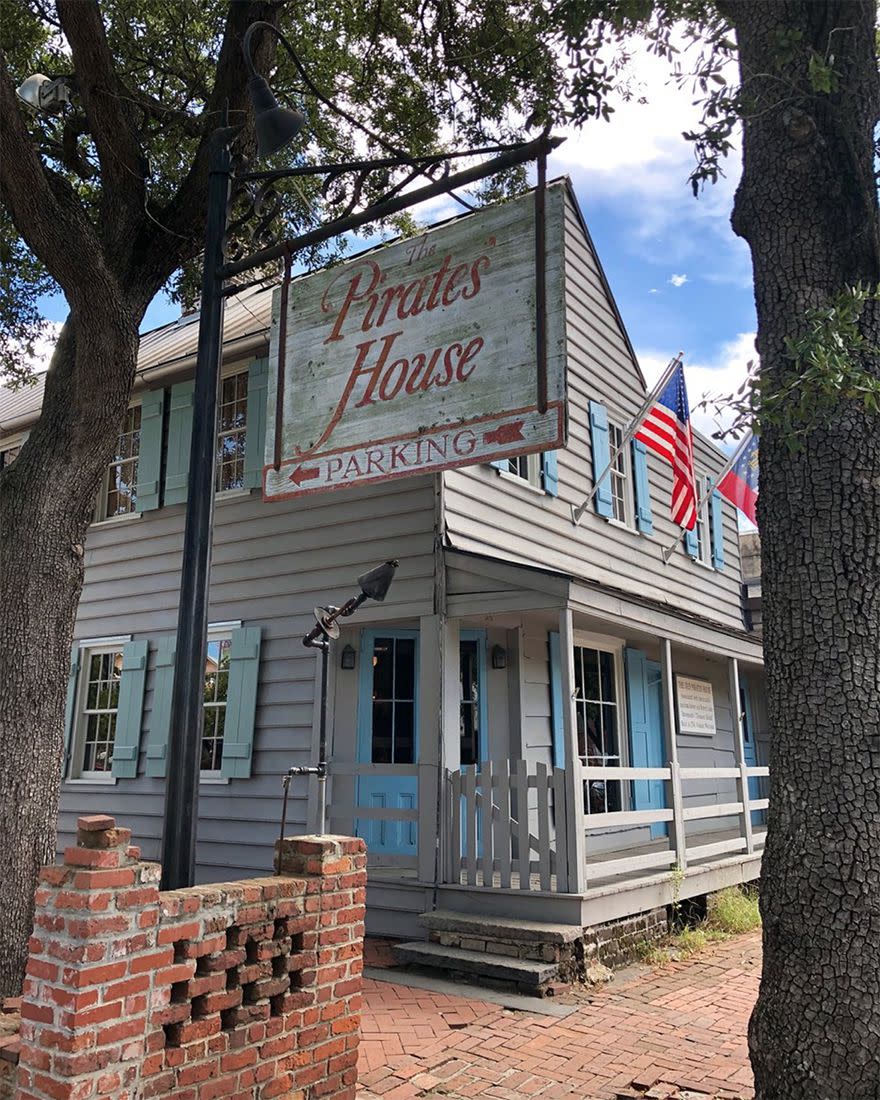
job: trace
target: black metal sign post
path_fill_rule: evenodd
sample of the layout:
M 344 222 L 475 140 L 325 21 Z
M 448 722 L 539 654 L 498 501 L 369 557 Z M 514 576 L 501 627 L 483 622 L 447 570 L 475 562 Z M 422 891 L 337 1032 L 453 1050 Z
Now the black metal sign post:
M 381 159 L 259 172 L 234 171 L 231 145 L 239 129 L 224 125 L 213 134 L 214 149 L 210 174 L 189 475 L 169 738 L 167 752 L 165 814 L 162 843 L 163 890 L 193 885 L 195 874 L 199 781 L 203 720 L 203 692 L 206 657 L 216 449 L 216 427 L 224 297 L 242 290 L 242 284 L 224 287 L 228 279 L 282 258 L 286 264 L 299 252 L 430 199 L 532 160 L 542 159 L 563 140 L 544 135 L 531 142 L 506 146 L 499 145 L 445 155 L 412 158 L 395 150 L 375 134 L 369 134 L 393 154 Z M 255 218 L 264 231 L 267 194 L 276 180 L 306 175 L 325 176 L 325 190 L 351 180 L 350 194 L 339 215 L 304 234 L 227 263 L 228 232 Z M 263 79 L 254 73 L 250 82 L 258 112 L 259 154 L 276 150 L 299 131 L 305 119 L 276 105 Z M 367 207 L 358 209 L 365 184 L 373 173 L 386 173 L 403 168 L 402 177 Z M 231 190 L 259 184 L 247 214 L 229 227 L 228 212 Z M 496 155 L 451 175 L 450 164 L 458 158 Z M 278 37 L 311 87 L 292 48 L 274 27 L 264 24 Z M 432 182 L 414 190 L 404 189 L 420 174 Z M 249 47 L 254 26 L 246 34 L 243 48 L 251 70 Z M 355 120 L 318 94 L 322 102 L 354 124 Z

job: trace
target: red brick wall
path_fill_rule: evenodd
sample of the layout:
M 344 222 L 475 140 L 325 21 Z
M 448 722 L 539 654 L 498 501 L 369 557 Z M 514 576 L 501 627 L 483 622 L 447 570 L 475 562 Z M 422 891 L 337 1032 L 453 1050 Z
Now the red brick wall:
M 344 837 L 294 838 L 283 841 L 280 876 L 159 892 L 160 867 L 140 861 L 127 829 L 118 828 L 111 817 L 80 818 L 76 847 L 65 850 L 63 864 L 44 869 L 36 898 L 36 914 L 23 997 L 17 1096 L 22 1100 L 138 1100 L 172 1095 L 178 1100 L 213 1100 L 220 1097 L 346 1100 L 355 1096 L 365 890 L 364 842 Z

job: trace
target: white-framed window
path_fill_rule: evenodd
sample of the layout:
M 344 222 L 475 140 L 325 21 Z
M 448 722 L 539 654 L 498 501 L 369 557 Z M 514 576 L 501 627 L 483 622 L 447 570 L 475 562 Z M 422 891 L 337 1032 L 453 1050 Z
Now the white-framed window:
M 617 451 L 616 457 L 610 468 L 609 475 L 612 500 L 612 519 L 628 527 L 633 527 L 633 495 L 631 461 L 628 446 L 618 451 L 624 437 L 623 427 L 609 420 L 609 440 L 610 454 L 614 455 Z
M 602 768 L 627 766 L 626 737 L 624 710 L 625 691 L 622 679 L 622 644 L 613 639 L 589 636 L 576 631 L 574 650 L 574 698 L 579 754 L 585 766 Z M 624 782 L 617 780 L 604 780 L 592 778 L 585 783 L 584 802 L 587 813 L 604 813 L 621 811 L 625 806 Z
M 114 453 L 105 470 L 96 510 L 97 522 L 124 516 L 137 514 L 137 484 L 140 449 L 141 405 L 137 402 L 127 409 L 116 443 Z
M 221 377 L 218 411 L 218 428 L 215 490 L 219 493 L 243 489 L 245 482 L 245 461 L 247 424 L 248 371 L 247 367 Z
M 547 457 L 546 453 L 536 453 L 516 456 L 494 462 L 491 465 L 498 470 L 501 476 L 518 479 L 526 483 L 536 490 L 548 492 L 555 496 L 555 489 L 548 489 L 546 467 Z M 554 459 L 552 476 L 554 483 L 556 478 Z M 552 459 L 555 453 L 550 452 Z
M 120 638 L 82 648 L 73 738 L 70 777 L 76 779 L 106 780 L 110 778 L 116 730 L 123 659 L 123 648 L 128 638 Z
M 711 488 L 711 480 L 704 474 L 696 472 L 695 477 L 697 493 L 702 500 L 697 512 L 697 518 L 695 530 L 696 542 L 696 552 L 695 559 L 706 566 L 711 568 L 713 559 L 712 550 L 712 528 L 710 512 Z
M 200 768 L 202 778 L 220 778 L 221 769 L 229 680 L 229 665 L 231 653 L 231 631 L 215 631 L 209 632 L 204 685 L 204 722 Z

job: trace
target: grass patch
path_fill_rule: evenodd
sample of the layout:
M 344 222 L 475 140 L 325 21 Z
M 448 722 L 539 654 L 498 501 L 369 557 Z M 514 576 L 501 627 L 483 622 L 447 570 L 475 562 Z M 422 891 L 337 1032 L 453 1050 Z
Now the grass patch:
M 711 929 L 731 935 L 740 934 L 757 929 L 761 924 L 757 893 L 754 889 L 729 887 L 709 897 L 707 918 L 705 923 Z
M 697 923 L 685 924 L 672 934 L 659 941 L 645 942 L 639 950 L 640 960 L 651 967 L 662 967 L 674 961 L 680 961 L 694 957 L 713 944 L 726 941 L 732 937 L 759 928 L 761 923 L 756 891 L 747 887 L 729 887 L 708 898 L 708 915 Z

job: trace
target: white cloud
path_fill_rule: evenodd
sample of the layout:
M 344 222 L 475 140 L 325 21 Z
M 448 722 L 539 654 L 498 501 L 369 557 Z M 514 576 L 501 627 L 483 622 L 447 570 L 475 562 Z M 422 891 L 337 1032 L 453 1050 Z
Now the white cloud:
M 28 361 L 30 368 L 37 374 L 44 373 L 48 368 L 58 337 L 63 326 L 63 322 L 45 321 L 43 333 L 34 343 L 33 354 Z
M 651 288 L 649 291 L 650 294 L 657 294 L 661 292 L 656 288 Z
M 689 281 L 687 274 L 673 274 L 668 281 L 672 285 L 675 287 L 680 287 Z
M 683 131 L 699 128 L 701 113 L 693 88 L 673 81 L 668 63 L 649 52 L 644 42 L 631 40 L 632 72 L 638 93 L 628 101 L 618 101 L 609 121 L 591 120 L 580 131 L 570 127 L 562 132 L 568 140 L 550 157 L 552 171 L 568 173 L 587 202 L 626 203 L 631 252 L 647 263 L 669 262 L 680 268 L 699 259 L 701 278 L 744 287 L 751 286 L 751 270 L 747 246 L 732 236 L 729 221 L 735 187 L 740 173 L 739 138 L 734 137 L 734 150 L 722 165 L 726 175 L 695 198 L 687 181 L 694 166 L 693 146 L 682 137 Z M 728 78 L 735 83 L 737 74 L 732 63 Z M 683 36 L 675 43 L 683 50 L 686 45 Z
M 710 360 L 689 362 L 686 352 L 684 356 L 685 373 L 694 427 L 710 438 L 721 429 L 729 427 L 735 417 L 731 409 L 716 410 L 715 401 L 733 396 L 746 380 L 749 362 L 758 358 L 754 346 L 755 332 L 738 333 L 734 339 L 722 343 Z M 649 386 L 656 383 L 669 359 L 653 351 L 639 352 L 638 357 Z M 695 408 L 707 397 L 710 403 L 707 408 Z M 731 439 L 722 444 L 727 450 L 736 445 Z

